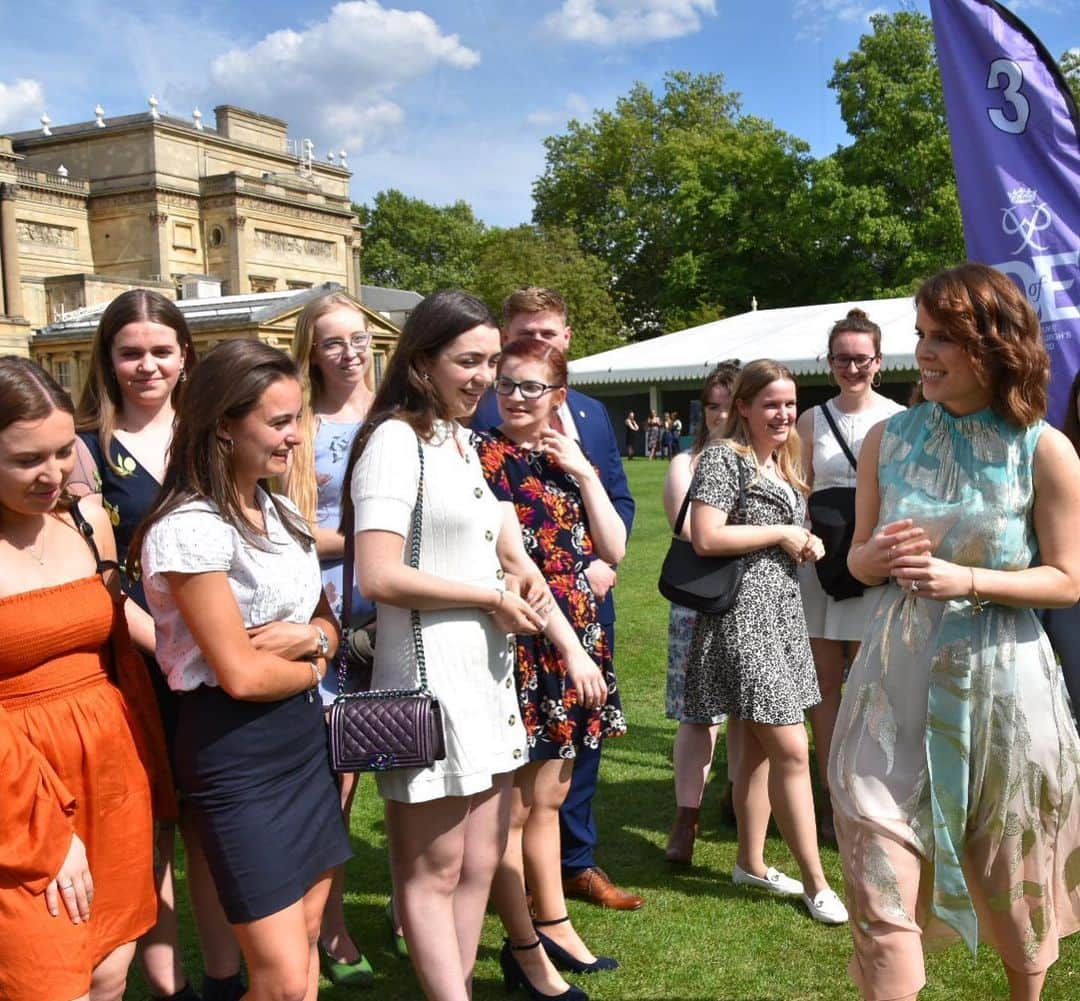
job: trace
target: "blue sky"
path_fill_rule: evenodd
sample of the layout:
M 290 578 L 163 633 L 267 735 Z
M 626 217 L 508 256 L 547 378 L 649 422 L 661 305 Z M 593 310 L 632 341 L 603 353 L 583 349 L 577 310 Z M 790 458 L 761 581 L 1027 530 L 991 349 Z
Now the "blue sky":
M 0 132 L 35 128 L 44 110 L 56 124 L 92 119 L 95 103 L 114 116 L 142 111 L 152 91 L 165 112 L 187 117 L 197 104 L 211 124 L 213 105 L 231 102 L 286 119 L 293 138 L 311 137 L 320 157 L 330 149 L 347 149 L 356 201 L 392 186 L 440 205 L 463 197 L 488 224 L 513 225 L 531 218 L 531 185 L 544 166 L 543 137 L 560 132 L 570 118 L 588 119 L 596 108 L 608 108 L 638 80 L 658 89 L 668 70 L 723 73 L 728 88 L 742 93 L 743 110 L 768 119 L 809 142 L 815 155 L 827 154 L 847 140 L 833 94 L 826 85 L 835 62 L 855 48 L 872 12 L 897 10 L 899 3 L 856 0 L 405 0 L 322 2 L 200 3 L 186 0 L 150 5 L 118 0 L 0 0 Z M 1007 4 L 1029 23 L 1054 55 L 1080 45 L 1080 0 L 1013 0 Z M 927 0 L 909 4 L 926 12 Z

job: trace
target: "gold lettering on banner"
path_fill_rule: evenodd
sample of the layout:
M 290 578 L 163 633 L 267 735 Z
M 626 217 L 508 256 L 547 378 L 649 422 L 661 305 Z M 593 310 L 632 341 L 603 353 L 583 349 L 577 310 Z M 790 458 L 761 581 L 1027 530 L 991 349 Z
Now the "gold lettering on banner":
M 19 242 L 41 244 L 52 247 L 75 249 L 77 245 L 76 230 L 72 228 L 37 222 L 22 220 L 16 220 L 16 229 Z
M 256 229 L 254 235 L 254 242 L 260 248 L 275 254 L 291 256 L 324 258 L 334 260 L 337 256 L 335 243 L 327 241 L 302 237 L 278 232 Z

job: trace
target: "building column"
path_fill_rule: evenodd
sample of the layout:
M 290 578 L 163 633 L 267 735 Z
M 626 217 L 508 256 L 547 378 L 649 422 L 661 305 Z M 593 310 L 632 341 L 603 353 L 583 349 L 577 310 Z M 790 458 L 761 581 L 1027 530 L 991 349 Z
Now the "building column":
M 15 317 L 23 316 L 21 289 L 21 271 L 19 259 L 16 220 L 16 197 L 19 189 L 14 183 L 0 184 L 0 260 L 2 264 L 3 307 L 0 314 Z
M 238 215 L 229 218 L 230 233 L 229 276 L 229 285 L 228 294 L 233 295 L 243 294 L 248 291 L 245 237 L 244 232 L 247 220 L 244 215 Z
M 356 249 L 354 245 L 354 237 L 346 234 L 343 238 L 345 248 L 346 288 L 348 292 L 359 299 L 360 297 L 356 266 Z
M 168 217 L 166 213 L 154 210 L 148 214 L 152 230 L 151 261 L 151 274 L 159 279 L 168 280 L 168 264 L 169 256 L 167 223 Z

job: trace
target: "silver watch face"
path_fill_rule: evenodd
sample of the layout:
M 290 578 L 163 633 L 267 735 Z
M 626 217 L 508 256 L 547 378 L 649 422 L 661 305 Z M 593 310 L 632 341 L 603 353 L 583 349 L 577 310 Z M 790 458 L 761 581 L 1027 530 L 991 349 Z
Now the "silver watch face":
M 319 653 L 325 656 L 329 650 L 329 639 L 326 633 L 322 629 L 317 627 L 317 638 Z

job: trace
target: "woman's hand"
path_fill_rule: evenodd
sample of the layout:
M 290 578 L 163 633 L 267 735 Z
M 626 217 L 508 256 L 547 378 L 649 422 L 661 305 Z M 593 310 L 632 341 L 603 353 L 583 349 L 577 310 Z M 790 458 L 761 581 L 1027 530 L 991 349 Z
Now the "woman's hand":
M 313 657 L 318 651 L 316 627 L 308 623 L 296 623 L 275 621 L 247 630 L 253 647 L 257 650 L 270 653 L 287 660 L 304 660 Z
M 966 597 L 971 593 L 973 576 L 970 568 L 934 557 L 927 551 L 923 553 L 899 554 L 890 560 L 890 575 L 894 577 L 901 588 L 921 597 L 944 600 Z
M 541 617 L 545 622 L 550 614 L 554 605 L 554 599 L 546 582 L 539 568 L 535 568 L 535 572 L 530 572 L 526 575 L 506 574 L 505 579 L 506 589 L 521 596 Z
M 524 598 L 510 590 L 499 591 L 499 603 L 492 612 L 496 625 L 500 630 L 509 634 L 535 634 L 541 631 L 545 624 L 545 620 Z
M 93 881 L 89 868 L 84 844 L 76 834 L 72 833 L 71 840 L 67 853 L 56 876 L 45 888 L 45 903 L 52 917 L 60 915 L 60 903 L 64 905 L 73 924 L 89 921 L 94 892 Z
M 824 547 L 822 541 L 808 530 L 800 526 L 783 526 L 779 545 L 796 563 L 815 562 L 824 555 Z
M 911 519 L 905 519 L 884 525 L 860 547 L 860 556 L 867 571 L 874 577 L 883 580 L 894 575 L 893 569 L 894 561 L 909 557 L 921 557 L 929 555 L 932 544 L 924 529 L 915 525 Z
M 594 468 L 582 451 L 576 439 L 548 428 L 541 433 L 538 443 L 540 449 L 564 471 L 572 475 L 580 481 L 596 475 Z
M 608 688 L 603 673 L 580 645 L 576 643 L 576 648 L 564 657 L 568 677 L 583 706 L 592 709 L 603 705 L 606 700 Z

